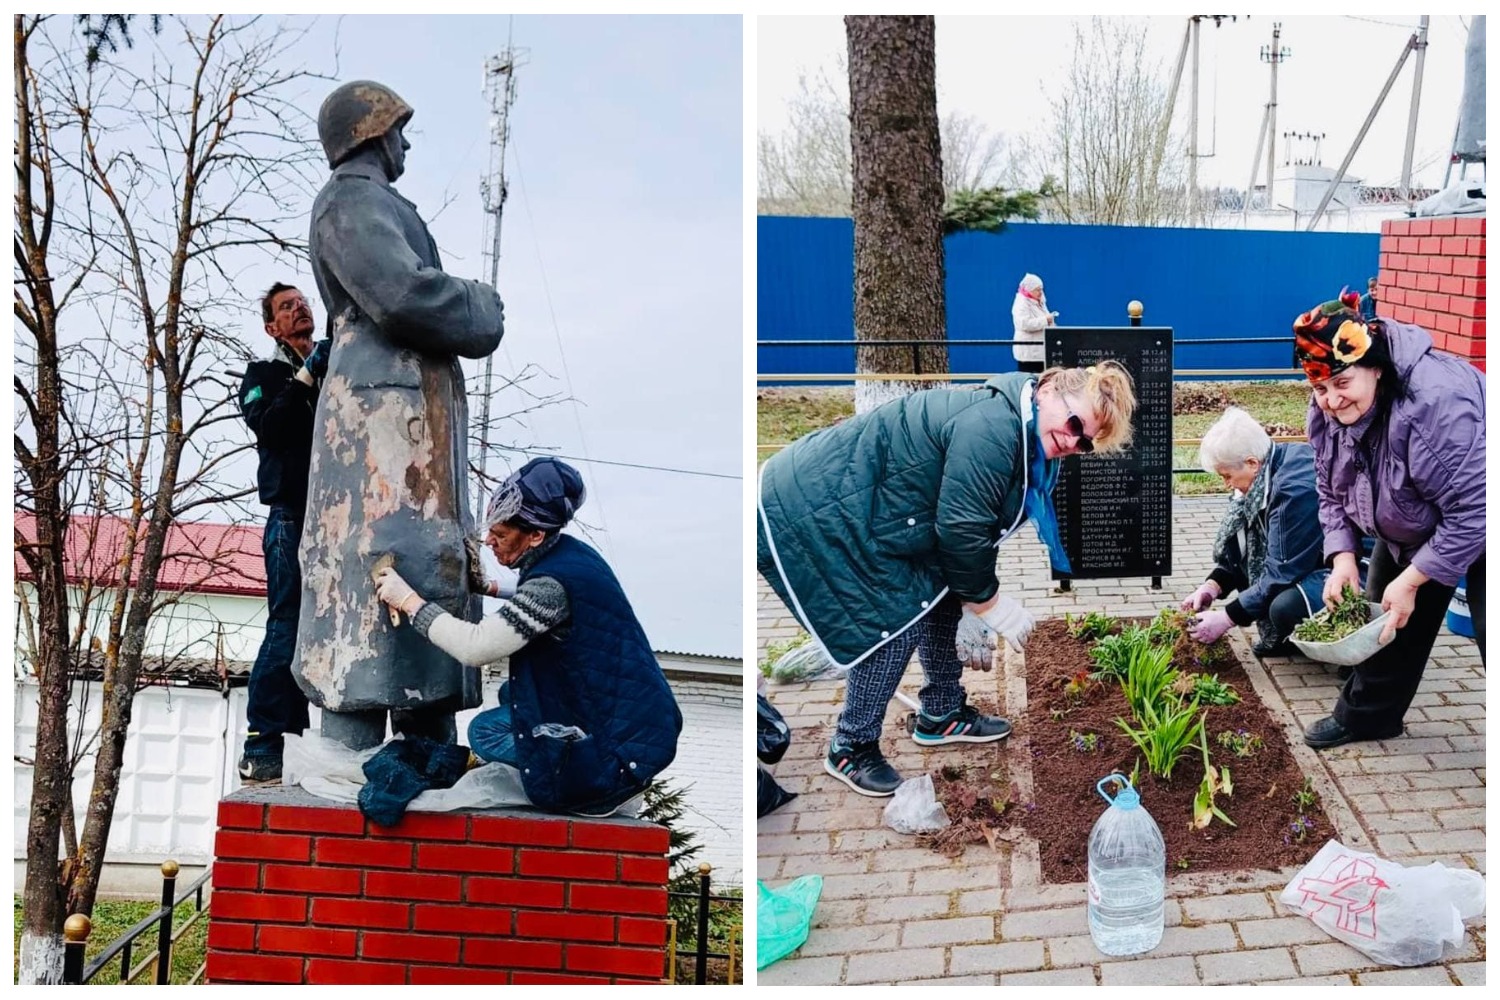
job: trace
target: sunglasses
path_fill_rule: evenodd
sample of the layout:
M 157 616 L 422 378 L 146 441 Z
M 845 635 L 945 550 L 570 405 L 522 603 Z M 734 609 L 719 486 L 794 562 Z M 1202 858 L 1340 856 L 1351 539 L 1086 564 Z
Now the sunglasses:
M 1075 414 L 1070 411 L 1067 418 L 1066 425 L 1068 432 L 1077 439 L 1075 447 L 1080 453 L 1091 453 L 1094 448 L 1094 443 L 1091 437 L 1085 434 L 1083 421 Z

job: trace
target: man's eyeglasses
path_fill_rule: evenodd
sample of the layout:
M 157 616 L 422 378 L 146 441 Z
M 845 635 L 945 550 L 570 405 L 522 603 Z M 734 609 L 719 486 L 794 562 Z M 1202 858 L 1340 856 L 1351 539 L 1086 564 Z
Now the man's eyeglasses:
M 1091 453 L 1094 448 L 1094 443 L 1091 437 L 1085 434 L 1083 421 L 1075 413 L 1069 412 L 1066 423 L 1067 431 L 1077 439 L 1075 447 L 1080 453 Z

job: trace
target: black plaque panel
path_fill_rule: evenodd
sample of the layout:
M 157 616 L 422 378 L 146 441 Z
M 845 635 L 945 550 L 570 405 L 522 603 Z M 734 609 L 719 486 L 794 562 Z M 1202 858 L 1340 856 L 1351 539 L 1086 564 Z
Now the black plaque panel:
M 1055 495 L 1061 536 L 1072 566 L 1069 574 L 1054 573 L 1054 578 L 1082 579 L 1168 576 L 1171 572 L 1173 344 L 1172 329 L 1140 327 L 1098 328 L 1051 328 L 1046 335 L 1047 366 L 1083 367 L 1105 359 L 1122 362 L 1134 380 L 1137 400 L 1132 447 L 1111 456 L 1080 455 L 1064 459 Z

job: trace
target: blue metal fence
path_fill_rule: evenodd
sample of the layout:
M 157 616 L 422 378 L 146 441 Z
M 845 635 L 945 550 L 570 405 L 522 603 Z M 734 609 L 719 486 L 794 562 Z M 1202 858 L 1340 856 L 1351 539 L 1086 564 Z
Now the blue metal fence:
M 1043 277 L 1050 308 L 1060 311 L 1060 325 L 1126 326 L 1125 306 L 1133 298 L 1144 302 L 1146 324 L 1174 328 L 1177 369 L 1290 368 L 1290 323 L 1299 312 L 1335 296 L 1344 285 L 1361 290 L 1378 268 L 1379 234 L 1327 233 L 1034 224 L 1010 224 L 1001 234 L 959 233 L 945 239 L 947 335 L 950 339 L 1008 339 L 1013 331 L 1009 311 L 1021 276 L 1029 271 Z M 761 216 L 758 220 L 758 340 L 853 339 L 853 227 L 850 219 Z M 853 351 L 838 347 L 759 348 L 759 373 L 852 373 Z M 950 371 L 999 373 L 1015 369 L 1008 347 L 952 347 Z M 1286 343 L 1193 345 L 1195 338 L 1287 337 Z

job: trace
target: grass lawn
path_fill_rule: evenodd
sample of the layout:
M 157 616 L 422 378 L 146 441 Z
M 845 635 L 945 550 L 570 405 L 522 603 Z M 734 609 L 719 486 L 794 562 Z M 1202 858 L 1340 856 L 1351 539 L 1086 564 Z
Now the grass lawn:
M 1180 382 L 1175 385 L 1179 400 L 1192 400 L 1195 404 L 1188 409 L 1204 409 L 1208 412 L 1177 412 L 1173 422 L 1173 440 L 1198 439 L 1230 403 L 1241 406 L 1278 434 L 1304 434 L 1308 394 L 1306 383 L 1300 381 L 1264 382 Z M 784 445 L 810 432 L 853 415 L 853 390 L 852 386 L 803 388 L 761 388 L 757 394 L 758 461 L 763 461 Z M 1179 495 L 1225 492 L 1219 477 L 1204 472 L 1177 475 L 1174 489 Z M 1176 468 L 1197 467 L 1197 444 L 1175 444 L 1173 461 Z
M 86 954 L 85 967 L 127 930 L 156 910 L 159 903 L 151 901 L 100 900 L 96 902 Z M 186 984 L 205 958 L 206 950 L 207 921 L 205 917 L 190 928 L 173 946 L 171 983 Z M 143 958 L 155 951 L 157 930 L 154 926 L 134 941 L 131 965 L 138 965 Z M 13 982 L 18 975 L 22 913 L 22 898 L 14 897 L 14 927 L 15 959 Z M 121 981 L 119 962 L 117 957 L 91 980 L 89 984 L 117 984 Z M 173 928 L 176 933 L 194 912 L 194 901 L 189 899 L 175 907 Z M 155 968 L 148 968 L 135 983 L 155 984 Z

